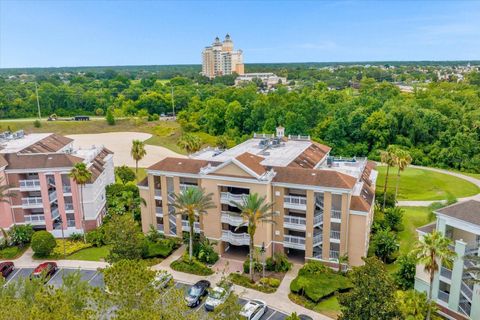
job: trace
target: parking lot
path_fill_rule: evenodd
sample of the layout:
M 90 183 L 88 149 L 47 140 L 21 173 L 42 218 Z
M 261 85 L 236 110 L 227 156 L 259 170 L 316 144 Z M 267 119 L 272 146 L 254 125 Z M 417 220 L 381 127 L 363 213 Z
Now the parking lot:
M 57 287 L 61 286 L 64 274 L 65 275 L 76 272 L 80 272 L 82 280 L 87 281 L 90 285 L 103 288 L 104 286 L 103 274 L 101 272 L 94 270 L 58 268 L 60 269 L 48 280 L 47 284 Z M 6 282 L 9 283 L 17 279 L 29 277 L 34 269 L 32 268 L 17 268 L 7 277 Z M 269 308 L 266 313 L 262 316 L 261 320 L 282 320 L 286 318 L 286 315 L 276 310 Z M 194 308 L 195 312 L 206 312 L 204 308 L 204 303 L 206 299 L 204 298 L 198 307 Z M 175 282 L 175 287 L 186 291 L 190 286 L 186 284 Z M 239 303 L 243 305 L 248 301 L 244 299 L 239 299 Z

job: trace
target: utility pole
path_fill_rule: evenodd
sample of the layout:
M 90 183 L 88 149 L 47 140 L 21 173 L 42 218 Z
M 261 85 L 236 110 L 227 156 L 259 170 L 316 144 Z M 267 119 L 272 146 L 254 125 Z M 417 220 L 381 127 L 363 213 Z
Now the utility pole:
M 175 111 L 174 96 L 173 85 L 171 85 L 171 97 L 172 101 L 173 115 L 174 121 L 175 119 Z
M 41 119 L 41 113 L 39 101 L 38 90 L 37 83 L 35 82 L 34 81 L 35 85 L 36 97 L 37 103 L 38 115 L 40 121 Z

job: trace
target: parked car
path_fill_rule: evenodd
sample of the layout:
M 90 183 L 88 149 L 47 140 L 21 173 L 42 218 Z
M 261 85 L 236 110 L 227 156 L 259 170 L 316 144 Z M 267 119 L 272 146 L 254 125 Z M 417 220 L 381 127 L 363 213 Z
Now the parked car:
M 36 267 L 32 273 L 30 277 L 31 278 L 40 278 L 44 276 L 46 278 L 44 279 L 49 279 L 51 277 L 57 272 L 58 268 L 57 264 L 54 262 L 44 262 Z
M 199 305 L 202 297 L 208 294 L 208 289 L 210 286 L 210 282 L 206 280 L 203 280 L 199 281 L 191 287 L 190 288 L 187 293 L 185 297 L 185 300 L 187 304 L 187 306 L 191 307 L 195 307 Z
M 249 320 L 259 320 L 266 312 L 268 308 L 265 302 L 264 302 L 260 300 L 250 300 L 245 304 L 240 313 L 242 319 Z
M 232 287 L 230 284 L 227 288 L 217 286 L 211 290 L 210 291 L 204 306 L 207 311 L 214 311 L 214 309 L 225 302 L 231 293 Z
M 313 318 L 307 315 L 301 314 L 299 316 L 300 320 L 313 320 Z
M 167 272 L 163 270 L 162 271 L 158 271 L 153 281 L 152 285 L 153 285 L 155 289 L 160 290 L 158 289 L 163 289 L 167 287 L 173 282 L 173 278 L 172 275 Z
M 12 262 L 8 262 L 8 261 L 6 262 L 0 262 L 0 275 L 6 278 L 13 272 L 14 268 L 14 263 Z

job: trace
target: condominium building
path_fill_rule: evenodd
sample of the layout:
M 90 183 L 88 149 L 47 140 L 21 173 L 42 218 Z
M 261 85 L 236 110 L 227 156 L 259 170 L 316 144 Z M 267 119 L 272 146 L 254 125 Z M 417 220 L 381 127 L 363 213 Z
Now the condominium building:
M 60 237 L 63 231 L 66 236 L 74 232 L 83 232 L 82 201 L 80 193 L 80 186 L 68 176 L 75 164 L 83 162 L 92 173 L 92 178 L 83 188 L 83 204 L 85 216 L 85 227 L 87 231 L 96 227 L 101 223 L 105 210 L 105 187 L 114 182 L 113 153 L 101 146 L 93 146 L 87 149 L 74 148 L 72 139 L 52 133 L 31 134 L 25 135 L 20 131 L 13 133 L 6 132 L 0 135 L 0 183 L 8 185 L 13 196 L 9 198 L 7 202 L 0 202 L 0 227 L 6 229 L 16 224 L 30 224 L 36 229 L 50 231 L 55 237 Z
M 457 257 L 454 261 L 451 270 L 444 265 L 440 265 L 440 270 L 435 275 L 432 288 L 432 298 L 437 304 L 442 315 L 449 319 L 480 319 L 480 285 L 471 281 L 475 275 L 469 270 L 474 264 L 468 259 L 463 258 L 470 255 L 478 256 L 480 252 L 480 201 L 472 200 L 454 204 L 435 211 L 437 221 L 422 227 L 417 230 L 420 237 L 435 230 L 452 240 L 452 249 L 457 253 Z M 424 265 L 418 265 L 416 270 L 415 285 L 416 290 L 428 293 L 430 286 L 430 277 L 424 270 Z
M 233 73 L 244 74 L 243 54 L 242 50 L 234 50 L 234 46 L 230 36 L 227 34 L 223 42 L 217 37 L 215 39 L 211 46 L 206 47 L 202 52 L 202 75 L 210 78 L 214 78 L 217 76 L 229 75 Z
M 254 81 L 254 79 L 257 79 L 261 81 L 265 87 L 270 88 L 278 84 L 287 84 L 287 78 L 285 77 L 280 77 L 273 73 L 246 73 L 242 75 L 239 75 L 235 80 L 235 85 L 238 86 L 244 83 L 248 83 Z
M 168 157 L 148 168 L 146 179 L 139 184 L 141 196 L 146 200 L 146 205 L 142 207 L 142 228 L 146 232 L 153 226 L 167 235 L 182 237 L 182 231 L 189 231 L 187 218 L 176 214 L 172 204 L 173 196 L 190 187 L 199 187 L 212 194 L 216 208 L 208 210 L 208 214 L 202 215 L 194 227 L 196 232 L 203 232 L 206 237 L 217 242 L 216 249 L 220 255 L 246 253 L 250 239 L 245 226 L 238 228 L 243 221 L 234 202 L 242 201 L 246 195 L 256 193 L 267 198 L 266 202 L 274 203 L 273 207 L 275 224 L 262 223 L 258 226 L 254 240 L 255 246 L 265 248 L 268 256 L 276 252 L 286 252 L 291 258 L 321 260 L 327 262 L 338 261 L 339 256 L 348 255 L 350 265 L 362 265 L 362 257 L 366 256 L 373 213 L 374 191 L 377 174 L 372 163 L 363 158 L 339 158 L 331 156 L 329 147 L 313 141 L 307 136 L 284 136 L 284 128 L 278 127 L 276 135 L 255 134 L 253 138 L 227 150 L 205 149 L 185 159 Z

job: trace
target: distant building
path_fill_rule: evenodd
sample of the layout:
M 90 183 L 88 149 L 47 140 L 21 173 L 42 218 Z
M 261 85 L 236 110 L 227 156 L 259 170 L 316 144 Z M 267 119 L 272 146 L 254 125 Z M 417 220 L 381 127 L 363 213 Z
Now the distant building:
M 264 85 L 268 88 L 270 88 L 278 84 L 286 84 L 287 82 L 287 78 L 285 77 L 280 77 L 276 75 L 273 73 L 247 73 L 237 77 L 235 81 L 235 85 L 237 86 L 243 83 L 246 83 L 251 82 L 255 79 L 260 79 Z
M 210 78 L 214 78 L 217 76 L 229 75 L 233 73 L 244 74 L 243 54 L 242 50 L 234 50 L 233 42 L 228 33 L 222 43 L 217 36 L 211 46 L 206 47 L 202 52 L 202 75 Z

